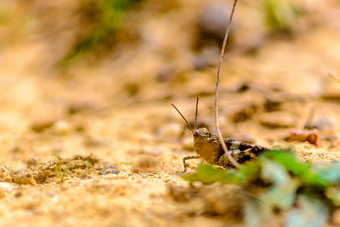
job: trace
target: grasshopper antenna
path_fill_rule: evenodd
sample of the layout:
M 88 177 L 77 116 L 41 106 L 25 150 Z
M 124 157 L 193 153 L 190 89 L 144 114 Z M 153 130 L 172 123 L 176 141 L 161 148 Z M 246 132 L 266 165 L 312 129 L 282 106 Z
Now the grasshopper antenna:
M 195 118 L 194 128 L 196 131 L 197 127 L 197 122 L 198 108 L 199 97 L 197 97 L 196 101 L 196 105 Z
M 228 24 L 223 42 L 222 48 L 221 50 L 219 62 L 218 67 L 216 83 L 215 96 L 215 124 L 219 139 L 223 149 L 228 159 L 235 167 L 239 168 L 240 164 L 235 161 L 235 160 L 229 152 L 227 147 L 222 136 L 219 125 L 218 118 L 218 89 L 220 73 L 221 66 L 223 59 L 229 34 L 230 29 L 235 9 L 237 4 L 237 0 L 234 0 L 234 1 Z
M 183 115 L 174 104 L 171 104 L 181 116 L 187 124 L 192 132 L 193 134 L 194 131 L 192 127 Z

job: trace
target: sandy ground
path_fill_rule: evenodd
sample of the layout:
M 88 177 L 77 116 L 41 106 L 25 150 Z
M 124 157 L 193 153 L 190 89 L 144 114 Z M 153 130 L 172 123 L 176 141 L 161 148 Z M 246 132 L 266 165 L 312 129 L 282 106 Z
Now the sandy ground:
M 182 170 L 182 157 L 194 154 L 191 132 L 169 103 L 174 103 L 192 123 L 194 116 L 195 97 L 200 94 L 199 121 L 214 132 L 213 115 L 215 66 L 199 71 L 192 70 L 189 65 L 190 56 L 186 51 L 186 34 L 181 34 L 183 48 L 169 59 L 181 56 L 177 61 L 169 63 L 167 57 L 159 58 L 150 46 L 125 51 L 119 57 L 103 61 L 95 65 L 79 64 L 66 73 L 53 71 L 49 68 L 50 55 L 48 42 L 34 39 L 5 46 L 0 49 L 0 147 L 1 151 L 0 216 L 0 226 L 180 226 L 222 226 L 235 220 L 225 215 L 215 216 L 204 214 L 205 208 L 201 201 L 188 205 L 175 199 L 169 188 L 188 185 L 177 173 Z M 314 162 L 340 159 L 340 143 L 339 139 L 340 125 L 340 82 L 329 76 L 329 72 L 340 77 L 340 29 L 331 24 L 316 28 L 294 39 L 274 39 L 261 46 L 256 55 L 246 55 L 239 53 L 227 54 L 222 70 L 220 104 L 220 119 L 223 135 L 270 147 L 291 147 L 305 160 Z M 302 129 L 311 111 L 316 111 L 312 122 L 318 128 L 321 141 L 319 148 L 307 142 L 288 142 L 284 140 L 291 129 Z M 153 38 L 159 46 L 170 49 L 176 45 L 160 31 Z M 145 31 L 152 30 L 156 27 L 167 28 L 167 23 L 173 26 L 165 17 L 145 24 Z M 174 66 L 176 72 L 170 75 L 166 82 L 156 81 L 161 73 Z M 199 161 L 191 161 L 189 171 L 194 171 Z M 47 171 L 44 179 L 40 181 L 36 174 L 42 174 L 41 168 Z M 99 162 L 86 161 L 91 153 L 97 158 Z M 165 34 L 180 33 L 178 27 Z M 176 15 L 166 14 L 171 19 Z M 19 177 L 12 174 L 16 171 Z M 231 190 L 230 194 L 238 192 Z

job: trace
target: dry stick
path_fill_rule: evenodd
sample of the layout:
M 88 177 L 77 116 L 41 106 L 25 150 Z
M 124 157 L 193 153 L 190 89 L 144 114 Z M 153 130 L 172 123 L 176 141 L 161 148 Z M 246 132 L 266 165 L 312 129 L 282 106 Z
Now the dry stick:
M 237 0 L 234 0 L 234 2 L 232 10 L 230 16 L 229 21 L 225 35 L 221 51 L 219 62 L 217 74 L 216 86 L 215 93 L 215 124 L 219 139 L 223 149 L 228 159 L 235 167 L 239 168 L 240 166 L 231 155 L 228 150 L 221 133 L 218 120 L 218 89 L 220 72 L 221 66 L 223 59 L 227 42 L 232 21 L 237 2 Z
M 310 129 L 311 124 L 316 111 L 314 107 L 312 107 L 309 112 L 308 115 L 307 119 L 303 128 L 303 130 L 308 129 Z
M 196 131 L 197 127 L 197 122 L 198 108 L 199 97 L 197 97 L 196 102 L 196 106 L 195 117 L 194 128 Z

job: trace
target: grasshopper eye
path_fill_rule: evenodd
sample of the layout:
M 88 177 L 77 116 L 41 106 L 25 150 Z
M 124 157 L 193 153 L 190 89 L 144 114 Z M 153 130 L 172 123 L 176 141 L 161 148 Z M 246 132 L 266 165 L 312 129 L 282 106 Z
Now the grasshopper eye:
M 193 133 L 194 136 L 198 136 L 199 134 L 199 130 L 194 130 Z
M 201 128 L 201 131 L 205 134 L 209 132 L 208 129 L 204 128 Z

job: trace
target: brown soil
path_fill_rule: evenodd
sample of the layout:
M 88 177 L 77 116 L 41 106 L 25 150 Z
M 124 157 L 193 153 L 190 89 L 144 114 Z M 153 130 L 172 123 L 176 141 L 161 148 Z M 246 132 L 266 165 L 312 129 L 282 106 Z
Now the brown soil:
M 140 28 L 146 42 L 107 57 L 103 60 L 90 64 L 86 61 L 78 63 L 64 73 L 53 69 L 53 46 L 46 37 L 37 37 L 32 33 L 37 29 L 32 25 L 11 41 L 15 29 L 10 26 L 0 26 L 0 41 L 6 41 L 0 50 L 0 145 L 1 154 L 0 159 L 0 226 L 26 225 L 31 226 L 152 226 L 225 226 L 225 223 L 240 225 L 240 205 L 243 199 L 241 191 L 233 186 L 212 185 L 195 192 L 187 189 L 188 184 L 177 173 L 182 170 L 182 157 L 189 155 L 194 155 L 191 132 L 169 103 L 174 103 L 191 122 L 194 117 L 196 95 L 201 95 L 198 120 L 214 132 L 213 116 L 214 88 L 216 65 L 196 72 L 191 64 L 193 56 L 190 46 L 192 39 L 192 22 L 205 2 L 194 1 L 177 1 L 180 6 L 155 18 L 142 14 L 144 26 Z M 233 48 L 226 56 L 221 74 L 220 119 L 223 135 L 269 147 L 291 147 L 304 160 L 314 162 L 327 162 L 340 159 L 340 82 L 327 74 L 340 75 L 340 23 L 331 16 L 339 15 L 339 11 L 333 8 L 334 1 L 327 1 L 325 7 L 311 9 L 318 13 L 313 16 L 325 16 L 324 22 L 300 31 L 294 38 L 266 38 L 258 48 L 256 54 L 246 54 L 236 48 L 244 42 L 243 29 L 235 33 Z M 319 147 L 307 142 L 286 141 L 291 129 L 302 129 L 312 109 L 316 110 L 312 123 L 317 128 L 321 139 Z M 246 23 L 251 5 L 240 3 L 236 16 L 241 27 Z M 194 171 L 199 161 L 191 161 L 189 171 Z M 243 38 L 237 45 L 237 33 Z M 20 7 L 13 10 L 18 13 Z M 308 20 L 318 21 L 313 17 Z

